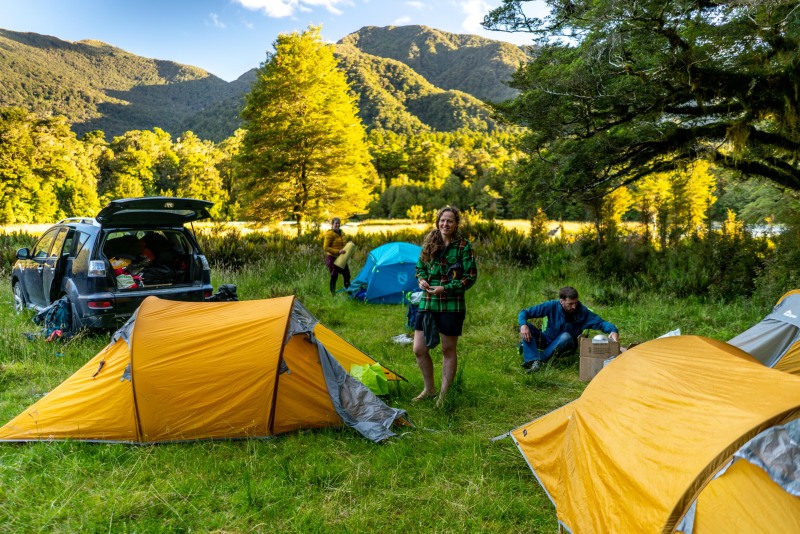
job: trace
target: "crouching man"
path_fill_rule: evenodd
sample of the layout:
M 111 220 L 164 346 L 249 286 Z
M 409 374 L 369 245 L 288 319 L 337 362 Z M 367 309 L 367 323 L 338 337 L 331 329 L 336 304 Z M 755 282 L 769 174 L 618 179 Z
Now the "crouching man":
M 611 341 L 619 341 L 618 329 L 614 324 L 605 321 L 580 303 L 576 288 L 568 286 L 560 289 L 558 300 L 547 301 L 519 312 L 518 319 L 523 356 L 522 367 L 528 372 L 534 371 L 553 356 L 567 354 L 575 350 L 578 345 L 577 337 L 586 329 L 599 330 L 608 335 Z M 541 318 L 547 319 L 543 331 L 528 322 L 528 319 Z

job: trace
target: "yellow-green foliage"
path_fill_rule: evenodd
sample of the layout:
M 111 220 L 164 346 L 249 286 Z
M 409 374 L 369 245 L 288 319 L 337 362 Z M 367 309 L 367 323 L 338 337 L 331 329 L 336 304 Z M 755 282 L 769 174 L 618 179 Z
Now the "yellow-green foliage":
M 345 217 L 364 212 L 378 179 L 367 148 L 365 129 L 358 118 L 356 103 L 344 74 L 338 69 L 331 47 L 323 42 L 318 27 L 310 27 L 305 32 L 279 35 L 275 45 L 275 51 L 259 70 L 242 114 L 246 131 L 239 156 L 242 174 L 242 205 L 251 218 L 261 221 L 271 221 L 290 217 L 297 221 L 322 220 L 335 216 Z
M 424 212 L 422 206 L 418 205 L 412 205 L 407 212 L 407 216 L 415 223 L 423 221 Z
M 661 245 L 665 246 L 668 239 L 675 242 L 685 235 L 704 231 L 709 209 L 716 199 L 714 192 L 716 184 L 713 165 L 705 161 L 698 161 L 694 165 L 669 173 L 665 172 L 650 174 L 636 183 L 633 195 L 634 201 L 644 223 L 655 226 Z

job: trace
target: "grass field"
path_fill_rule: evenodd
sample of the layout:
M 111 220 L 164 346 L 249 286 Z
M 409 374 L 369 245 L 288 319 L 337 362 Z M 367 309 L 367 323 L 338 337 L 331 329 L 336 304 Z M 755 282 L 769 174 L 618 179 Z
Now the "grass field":
M 369 220 L 345 222 L 342 226 L 344 232 L 351 235 L 358 233 L 369 234 L 394 232 L 398 229 L 424 231 L 432 226 L 428 223 L 416 223 L 408 219 L 367 219 Z M 296 235 L 296 225 L 291 222 L 283 222 L 264 226 L 256 223 L 239 222 L 215 223 L 200 222 L 194 224 L 199 229 L 227 227 L 243 233 L 279 230 L 288 235 Z M 570 221 L 566 222 L 550 221 L 547 226 L 549 231 L 560 231 L 561 227 L 566 235 L 578 235 L 585 227 L 590 227 L 591 223 Z M 530 221 L 523 219 L 514 219 L 512 220 L 496 220 L 499 224 L 508 229 L 512 229 L 526 234 L 530 233 Z M 42 232 L 46 227 L 39 229 L 40 225 L 32 225 L 30 227 Z M 327 229 L 331 226 L 327 223 L 323 223 L 320 228 Z M 631 226 L 636 226 L 635 224 L 625 223 Z
M 558 532 L 555 511 L 511 440 L 489 440 L 577 398 L 586 385 L 579 381 L 577 357 L 557 360 L 535 374 L 523 374 L 515 347 L 517 338 L 516 315 L 520 309 L 552 297 L 562 284 L 576 285 L 586 303 L 620 328 L 622 345 L 645 341 L 673 330 L 725 340 L 754 324 L 768 311 L 741 300 L 721 307 L 693 299 L 641 298 L 605 308 L 592 300 L 603 289 L 593 285 L 579 273 L 569 272 L 569 279 L 554 279 L 537 270 L 479 262 L 479 281 L 469 292 L 465 334 L 460 341 L 458 379 L 443 409 L 430 402 L 410 402 L 423 386 L 410 346 L 392 343 L 392 337 L 405 331 L 403 306 L 371 305 L 328 294 L 327 274 L 316 252 L 268 259 L 237 272 L 215 269 L 213 284 L 236 283 L 241 300 L 293 294 L 326 325 L 377 360 L 410 380 L 393 387 L 386 402 L 409 411 L 414 428 L 399 428 L 400 436 L 377 446 L 348 428 L 294 432 L 273 439 L 146 446 L 70 442 L 0 445 L 0 530 L 7 532 L 270 532 L 374 532 L 379 531 L 442 532 Z M 83 336 L 61 345 L 27 340 L 24 334 L 36 330 L 29 316 L 12 313 L 10 283 L 0 288 L 0 423 L 5 423 L 69 376 L 107 343 L 110 335 Z M 433 352 L 438 382 L 441 359 L 438 349 Z

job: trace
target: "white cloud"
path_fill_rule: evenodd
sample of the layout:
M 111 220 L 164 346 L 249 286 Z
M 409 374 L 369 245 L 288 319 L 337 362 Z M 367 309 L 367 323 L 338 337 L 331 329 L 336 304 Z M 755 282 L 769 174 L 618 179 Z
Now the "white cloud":
M 462 26 L 467 32 L 471 33 L 480 34 L 485 32 L 481 24 L 484 18 L 495 6 L 491 5 L 483 0 L 468 0 L 462 4 L 461 8 L 465 16 Z
M 403 16 L 398 18 L 393 22 L 393 25 L 398 26 L 408 25 L 411 24 L 411 17 L 407 16 Z
M 420 1 L 412 0 L 413 1 L 408 1 L 404 4 L 414 9 L 421 10 L 422 10 L 426 8 L 426 4 L 425 3 Z
M 263 11 L 268 17 L 277 18 L 289 17 L 293 15 L 298 11 L 305 12 L 309 12 L 318 7 L 323 7 L 329 12 L 336 15 L 340 15 L 344 12 L 337 7 L 339 5 L 352 5 L 352 0 L 233 0 L 245 8 L 256 11 Z
M 219 20 L 219 18 L 217 14 L 212 12 L 209 16 L 212 25 L 217 28 L 224 29 L 226 28 L 226 24 Z

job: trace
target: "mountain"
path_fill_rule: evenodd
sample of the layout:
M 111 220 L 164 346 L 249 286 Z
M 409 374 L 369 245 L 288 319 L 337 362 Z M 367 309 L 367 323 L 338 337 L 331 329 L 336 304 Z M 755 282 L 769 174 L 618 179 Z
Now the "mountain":
M 446 90 L 458 90 L 482 100 L 501 101 L 515 97 L 518 92 L 505 84 L 520 65 L 526 62 L 528 56 L 522 48 L 506 42 L 496 41 L 473 35 L 448 33 L 423 26 L 411 25 L 380 27 L 368 26 L 343 38 L 338 44 L 351 45 L 367 54 L 399 61 L 407 65 L 434 85 Z
M 358 106 L 363 123 L 369 128 L 382 128 L 400 133 L 413 133 L 426 130 L 451 131 L 466 128 L 483 131 L 498 127 L 485 106 L 476 97 L 460 91 L 440 89 L 406 65 L 401 62 L 364 53 L 352 46 L 344 44 L 336 44 L 335 53 L 353 88 L 359 96 Z
M 32 111 L 66 116 L 73 124 L 73 128 L 79 135 L 100 128 L 110 137 L 131 130 L 158 127 L 170 132 L 178 132 L 183 118 L 194 114 L 210 105 L 233 95 L 233 85 L 199 68 L 166 61 L 143 58 L 98 41 L 68 42 L 49 36 L 0 30 L 0 105 L 22 107 Z
M 190 130 L 196 133 L 199 137 L 217 142 L 231 136 L 234 131 L 241 126 L 240 111 L 244 105 L 245 95 L 249 90 L 256 77 L 256 69 L 254 68 L 241 75 L 238 79 L 230 83 L 229 88 L 231 94 L 184 118 L 181 122 L 180 132 Z
M 99 41 L 66 42 L 55 37 L 0 29 L 0 106 L 19 106 L 34 112 L 67 116 L 78 136 L 92 130 L 102 130 L 108 139 L 130 130 L 146 130 L 158 127 L 176 136 L 190 129 L 202 138 L 219 141 L 231 135 L 240 124 L 238 113 L 257 71 L 252 69 L 233 82 L 227 82 L 199 68 L 168 61 L 144 58 Z M 448 131 L 463 128 L 490 130 L 497 127 L 480 99 L 501 100 L 515 95 L 504 83 L 525 55 L 518 47 L 469 35 L 456 35 L 420 26 L 379 28 L 366 27 L 342 39 L 335 47 L 335 52 L 358 97 L 362 119 L 369 128 L 379 127 L 406 133 L 430 130 Z

